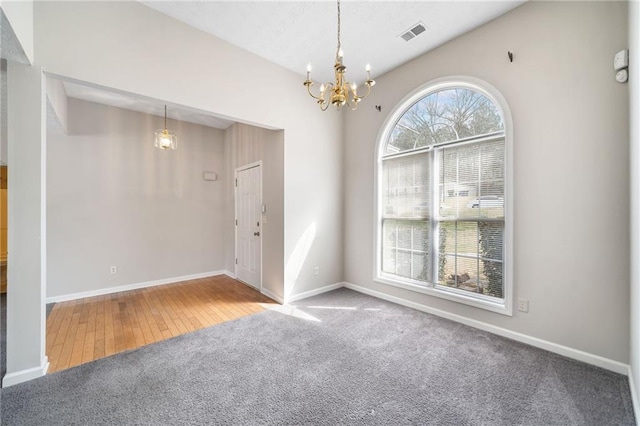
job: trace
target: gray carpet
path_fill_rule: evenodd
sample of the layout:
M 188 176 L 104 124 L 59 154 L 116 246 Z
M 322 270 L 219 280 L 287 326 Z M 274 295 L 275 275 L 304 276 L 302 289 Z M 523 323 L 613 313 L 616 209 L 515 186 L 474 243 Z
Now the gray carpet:
M 634 425 L 627 378 L 459 324 L 343 289 L 298 302 L 299 310 L 320 320 L 313 321 L 268 311 L 104 359 L 2 390 L 2 425 L 67 425 L 302 424 L 336 425 L 342 424 L 517 425 Z

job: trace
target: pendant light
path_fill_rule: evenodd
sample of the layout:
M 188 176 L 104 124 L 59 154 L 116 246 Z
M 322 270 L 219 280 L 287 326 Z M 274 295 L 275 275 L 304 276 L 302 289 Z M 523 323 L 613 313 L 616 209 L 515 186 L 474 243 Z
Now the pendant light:
M 164 109 L 164 128 L 155 131 L 154 143 L 154 147 L 163 150 L 169 150 L 167 149 L 175 150 L 177 147 L 177 137 L 175 133 L 171 132 L 167 129 L 167 108 L 165 104 Z

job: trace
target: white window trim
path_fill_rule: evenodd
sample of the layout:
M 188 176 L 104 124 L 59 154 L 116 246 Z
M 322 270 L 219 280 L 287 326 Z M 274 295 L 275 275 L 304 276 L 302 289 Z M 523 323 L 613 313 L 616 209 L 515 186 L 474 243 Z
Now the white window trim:
M 509 316 L 513 315 L 514 284 L 513 279 L 513 220 L 514 216 L 513 201 L 513 123 L 511 113 L 506 100 L 496 88 L 482 80 L 467 76 L 451 76 L 432 80 L 422 85 L 403 98 L 394 108 L 383 124 L 377 138 L 377 148 L 375 152 L 375 163 L 374 180 L 376 187 L 374 193 L 374 233 L 375 237 L 373 281 L 380 283 L 413 291 L 483 309 Z M 380 178 L 382 174 L 382 154 L 390 134 L 399 118 L 416 102 L 430 93 L 452 87 L 468 88 L 483 94 L 497 106 L 503 116 L 505 131 L 505 223 L 503 278 L 503 300 L 486 300 L 459 290 L 437 285 L 431 287 L 398 278 L 383 272 L 381 267 L 382 237 L 381 217 L 382 205 Z

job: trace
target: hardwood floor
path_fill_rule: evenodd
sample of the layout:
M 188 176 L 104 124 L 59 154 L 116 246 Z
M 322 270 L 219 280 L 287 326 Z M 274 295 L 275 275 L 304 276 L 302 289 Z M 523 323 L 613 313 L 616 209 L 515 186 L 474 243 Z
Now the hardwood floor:
M 262 311 L 261 303 L 276 303 L 257 291 L 237 281 L 225 276 L 212 277 L 65 302 L 56 303 L 47 319 L 46 350 L 50 362 L 49 373 L 58 371 L 120 352 L 138 347 Z

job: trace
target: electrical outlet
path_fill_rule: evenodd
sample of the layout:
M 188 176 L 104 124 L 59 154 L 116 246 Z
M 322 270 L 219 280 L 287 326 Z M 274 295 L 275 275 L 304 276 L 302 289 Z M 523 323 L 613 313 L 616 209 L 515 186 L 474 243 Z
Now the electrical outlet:
M 110 269 L 110 274 L 116 274 L 117 272 L 117 266 L 111 266 Z
M 518 300 L 518 311 L 526 313 L 529 312 L 529 300 L 520 298 Z
M 317 267 L 314 267 L 314 276 L 319 276 L 319 267 L 315 266 Z

